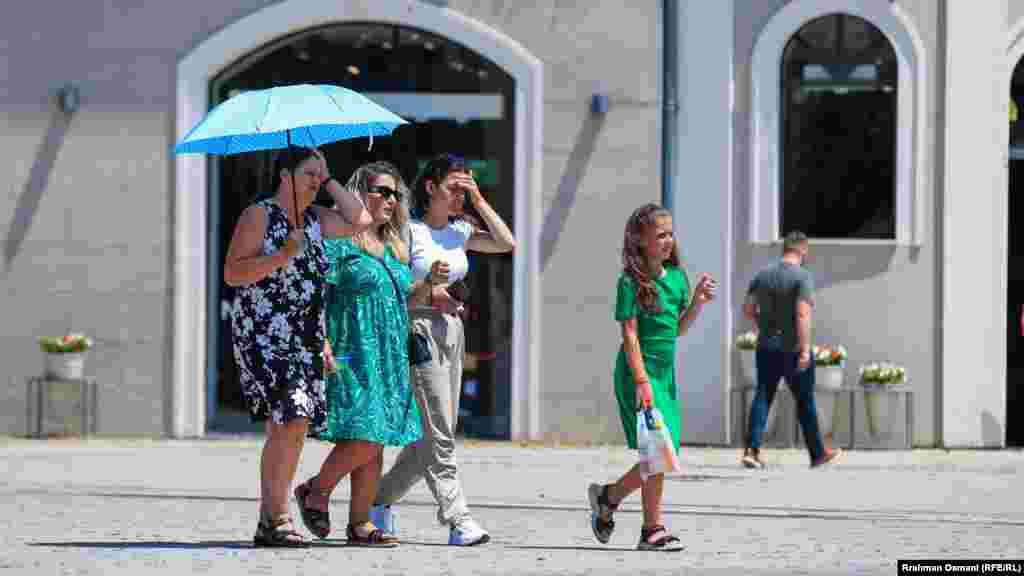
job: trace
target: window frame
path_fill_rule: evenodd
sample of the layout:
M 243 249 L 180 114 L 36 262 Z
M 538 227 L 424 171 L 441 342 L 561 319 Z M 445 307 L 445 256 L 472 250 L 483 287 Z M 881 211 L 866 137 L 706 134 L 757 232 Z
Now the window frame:
M 885 68 L 894 78 L 891 100 L 892 122 L 883 125 L 892 138 L 891 149 L 886 156 L 892 164 L 892 173 L 886 184 L 886 192 L 891 195 L 891 210 L 886 216 L 891 218 L 891 229 L 883 236 L 821 236 L 814 232 L 814 226 L 805 221 L 807 216 L 820 221 L 821 204 L 809 215 L 806 210 L 788 214 L 799 222 L 795 228 L 808 234 L 812 239 L 839 240 L 859 240 L 896 241 L 896 232 L 897 144 L 896 137 L 900 120 L 897 101 L 899 68 L 893 47 L 886 36 L 869 21 L 847 13 L 832 13 L 810 20 L 791 35 L 784 48 L 781 61 L 782 71 L 780 77 L 780 121 L 779 146 L 781 151 L 779 216 L 781 233 L 794 226 L 786 227 L 788 209 L 794 200 L 789 193 L 797 191 L 796 205 L 811 200 L 803 186 L 795 185 L 800 180 L 799 169 L 792 163 L 794 151 L 787 149 L 795 140 L 789 131 L 792 126 L 790 122 L 799 109 L 790 97 L 791 93 L 802 86 L 813 85 L 814 80 L 793 78 L 793 74 L 799 66 L 802 72 L 807 66 L 824 68 L 830 65 L 871 66 L 877 69 L 877 82 L 891 83 L 883 78 L 883 70 L 874 64 L 885 58 Z M 872 42 L 860 54 L 851 54 L 847 52 L 841 38 L 837 38 L 840 46 L 816 47 L 808 43 L 805 31 L 819 22 L 836 26 L 835 32 L 841 35 L 852 20 L 871 28 Z M 858 158 L 850 157 L 846 159 L 856 162 Z M 816 153 L 814 159 L 821 159 Z
M 861 18 L 879 29 L 890 42 L 897 59 L 897 113 L 896 156 L 895 239 L 816 238 L 811 241 L 818 244 L 921 246 L 924 242 L 925 147 L 927 66 L 923 44 L 907 16 L 897 5 L 886 0 L 863 0 L 851 6 L 843 0 L 797 0 L 786 5 L 775 14 L 760 33 L 754 46 L 751 69 L 751 112 L 750 116 L 751 176 L 748 228 L 748 241 L 753 244 L 780 244 L 782 181 L 782 66 L 785 47 L 791 38 L 810 21 L 828 15 L 843 14 Z

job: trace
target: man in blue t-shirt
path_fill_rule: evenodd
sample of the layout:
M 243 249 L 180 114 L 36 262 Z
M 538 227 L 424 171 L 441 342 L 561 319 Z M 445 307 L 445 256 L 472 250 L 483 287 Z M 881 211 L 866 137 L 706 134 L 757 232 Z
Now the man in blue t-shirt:
M 815 383 L 814 361 L 811 352 L 811 325 L 814 300 L 814 282 L 812 274 L 802 266 L 809 250 L 809 241 L 802 232 L 793 231 L 784 238 L 782 259 L 757 273 L 750 283 L 743 313 L 753 322 L 758 333 L 756 356 L 757 386 L 751 408 L 748 444 L 741 458 L 742 464 L 749 468 L 762 468 L 764 463 L 760 455 L 761 438 L 780 378 L 785 379 L 797 403 L 799 421 L 810 456 L 812 468 L 833 462 L 841 452 L 824 448 L 818 424 L 814 395 Z

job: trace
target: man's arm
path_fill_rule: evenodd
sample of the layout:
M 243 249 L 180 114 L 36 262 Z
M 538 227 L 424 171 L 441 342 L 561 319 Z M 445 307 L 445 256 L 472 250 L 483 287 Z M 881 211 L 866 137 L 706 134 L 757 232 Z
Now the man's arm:
M 809 358 L 811 347 L 812 304 L 809 301 L 801 299 L 797 304 L 797 311 L 796 315 L 798 340 L 800 353 L 802 359 L 806 354 Z
M 801 371 L 809 367 L 811 359 L 811 335 L 812 313 L 814 302 L 814 293 L 815 289 L 813 277 L 809 272 L 799 281 L 796 308 L 796 318 L 799 353 L 798 365 Z

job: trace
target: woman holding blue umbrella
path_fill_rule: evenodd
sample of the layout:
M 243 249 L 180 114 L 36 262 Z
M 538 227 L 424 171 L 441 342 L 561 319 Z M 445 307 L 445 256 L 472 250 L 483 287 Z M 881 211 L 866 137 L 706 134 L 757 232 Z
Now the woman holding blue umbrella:
M 257 546 L 307 546 L 288 514 L 288 494 L 307 431 L 318 431 L 324 423 L 324 282 L 328 267 L 322 239 L 351 236 L 369 227 L 374 222 L 362 201 L 330 178 L 326 161 L 316 147 L 336 141 L 364 137 L 386 136 L 406 121 L 356 92 L 338 86 L 302 84 L 243 92 L 218 105 L 175 146 L 175 153 L 227 155 L 270 149 L 284 149 L 274 174 L 278 181 L 275 195 L 246 208 L 234 230 L 224 268 L 225 283 L 237 288 L 232 317 L 233 342 L 243 393 L 254 421 L 267 421 L 267 438 L 261 457 L 261 496 L 260 519 L 254 541 Z M 324 184 L 336 203 L 333 209 L 312 205 L 320 186 Z
M 234 352 L 239 369 L 241 388 L 253 420 L 266 422 L 266 438 L 260 462 L 261 489 L 260 518 L 253 542 L 259 546 L 284 547 L 308 546 L 308 541 L 297 532 L 288 511 L 289 492 L 307 432 L 322 427 L 325 417 L 324 348 L 325 344 L 324 283 L 328 267 L 323 239 L 351 236 L 371 225 L 373 220 L 361 201 L 330 177 L 325 158 L 317 149 L 293 147 L 282 150 L 275 164 L 276 194 L 245 209 L 236 225 L 224 265 L 224 281 L 237 288 L 232 317 Z M 323 184 L 336 202 L 335 209 L 311 205 Z

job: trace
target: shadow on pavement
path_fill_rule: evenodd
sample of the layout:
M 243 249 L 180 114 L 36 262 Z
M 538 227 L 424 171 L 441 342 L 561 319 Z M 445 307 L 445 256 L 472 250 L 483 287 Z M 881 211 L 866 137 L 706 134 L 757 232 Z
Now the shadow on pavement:
M 239 549 L 254 548 L 251 540 L 239 541 L 235 540 L 182 542 L 168 541 L 114 541 L 106 542 L 102 541 L 86 542 L 29 542 L 28 546 L 39 547 L 102 549 L 176 549 L 183 550 L 206 549 Z
M 617 553 L 624 552 L 640 552 L 634 547 L 595 546 L 573 545 L 506 545 L 503 547 L 508 549 L 531 550 L 560 551 L 576 551 L 599 552 L 613 552 Z
M 980 515 L 938 510 L 910 509 L 866 509 L 799 506 L 730 505 L 685 503 L 664 503 L 663 514 L 672 516 L 679 515 L 705 517 L 756 518 L 782 520 L 863 521 L 933 524 L 937 522 L 962 525 L 1024 526 L 1024 518 L 996 514 Z M 138 493 L 88 491 L 68 495 L 104 498 L 159 500 L 242 502 L 257 502 L 256 498 L 250 497 L 180 494 Z M 522 502 L 481 502 L 473 505 L 477 509 L 525 512 L 589 512 L 590 508 L 584 503 L 576 504 L 555 502 L 539 504 L 530 504 Z M 425 508 L 436 508 L 436 503 L 424 500 L 403 501 L 403 506 Z M 20 494 L 62 494 L 62 491 L 29 489 L 16 491 Z M 641 514 L 641 507 L 634 505 L 626 505 L 619 509 L 619 514 Z M 347 504 L 350 500 L 342 498 L 331 498 L 332 505 Z

